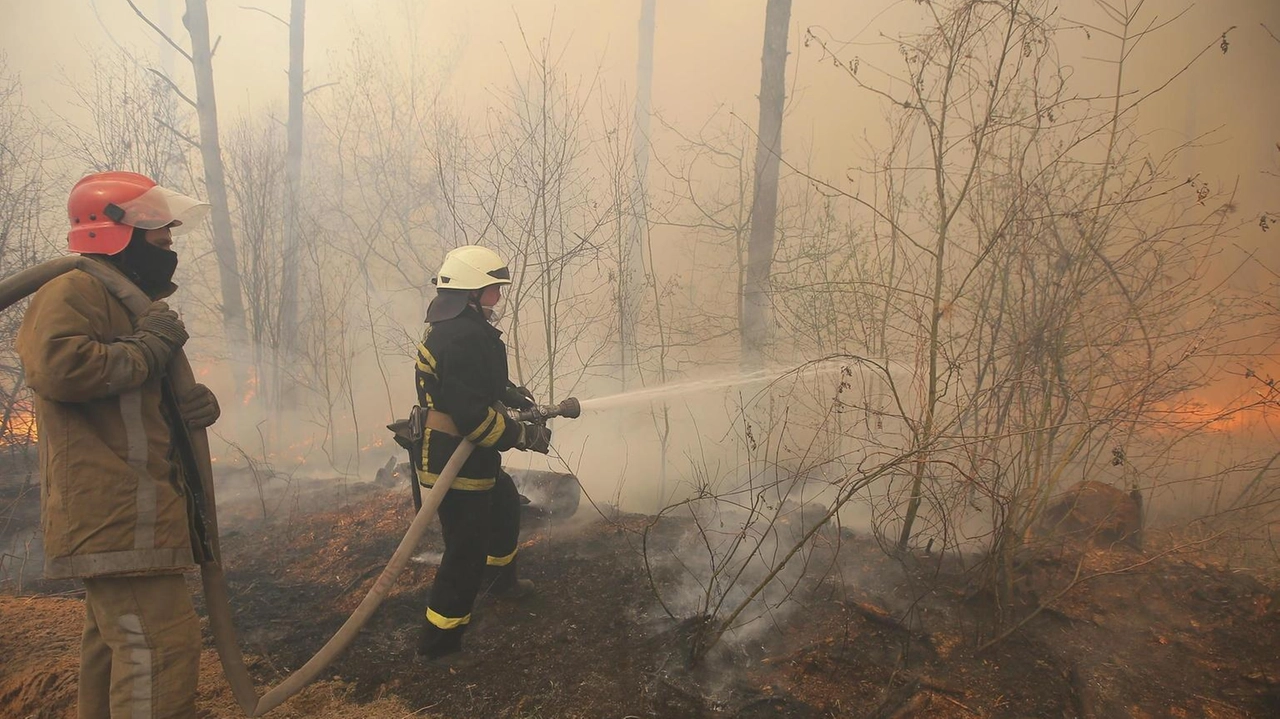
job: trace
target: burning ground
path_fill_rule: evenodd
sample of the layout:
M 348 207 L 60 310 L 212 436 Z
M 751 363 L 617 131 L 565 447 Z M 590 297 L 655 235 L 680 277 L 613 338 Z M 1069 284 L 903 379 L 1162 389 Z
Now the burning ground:
M 521 562 L 540 592 L 520 605 L 481 598 L 468 639 L 474 665 L 428 668 L 412 662 L 412 644 L 435 566 L 414 561 L 352 649 L 329 669 L 326 678 L 278 711 L 277 716 L 396 717 L 967 717 L 1265 717 L 1280 711 L 1280 593 L 1255 577 L 1217 565 L 1189 538 L 1149 533 L 1145 550 L 1061 546 L 1026 556 L 1018 571 L 1011 617 L 1000 629 L 990 626 L 991 599 L 965 589 L 961 565 L 928 559 L 905 564 L 888 558 L 871 538 L 846 531 L 829 531 L 789 601 L 720 643 L 692 668 L 687 661 L 706 625 L 695 617 L 669 617 L 653 594 L 654 585 L 669 600 L 684 580 L 679 564 L 654 559 L 679 555 L 698 537 L 687 520 L 598 512 L 586 503 L 569 524 L 527 520 Z M 296 481 L 271 521 L 262 521 L 256 499 L 223 502 L 224 550 L 242 642 L 259 685 L 274 684 L 303 663 L 332 634 L 371 585 L 412 517 L 404 487 Z M 73 584 L 27 582 L 20 594 L 0 595 L 0 716 L 73 716 L 81 607 Z M 203 717 L 239 717 L 210 646 L 205 653 L 199 706 Z M 428 555 L 441 547 L 438 535 L 429 535 L 422 548 Z

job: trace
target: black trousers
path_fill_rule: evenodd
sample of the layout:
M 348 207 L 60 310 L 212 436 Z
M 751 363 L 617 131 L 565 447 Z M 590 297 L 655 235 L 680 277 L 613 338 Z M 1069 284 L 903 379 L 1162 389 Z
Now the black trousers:
M 493 489 L 481 491 L 449 490 L 439 507 L 445 549 L 430 593 L 426 615 L 433 642 L 452 644 L 458 641 L 470 618 L 473 605 L 484 579 L 486 566 L 496 567 L 500 575 L 513 573 L 520 528 L 520 506 L 519 495 L 510 476 L 500 469 Z M 501 575 L 497 581 L 504 581 L 509 578 Z

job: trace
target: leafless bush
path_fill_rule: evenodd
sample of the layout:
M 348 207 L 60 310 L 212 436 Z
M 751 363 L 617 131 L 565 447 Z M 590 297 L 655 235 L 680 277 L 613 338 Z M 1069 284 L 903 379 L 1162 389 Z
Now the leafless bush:
M 838 346 L 874 360 L 880 371 L 857 404 L 868 421 L 890 425 L 870 437 L 841 425 L 843 447 L 881 458 L 838 473 L 836 503 L 844 506 L 864 491 L 873 528 L 890 552 L 903 557 L 922 550 L 967 557 L 974 586 L 995 596 L 994 632 L 1013 617 L 1014 564 L 1051 495 L 1082 478 L 1112 483 L 1160 501 L 1189 480 L 1172 458 L 1208 434 L 1209 425 L 1247 409 L 1238 402 L 1201 411 L 1212 373 L 1239 355 L 1244 324 L 1258 316 L 1217 271 L 1224 239 L 1239 226 L 1230 198 L 1199 178 L 1174 174 L 1179 147 L 1153 155 L 1135 131 L 1133 113 L 1152 95 L 1178 81 L 1185 68 L 1155 88 L 1127 88 L 1125 63 L 1154 36 L 1139 8 L 1098 3 L 1095 16 L 1064 21 L 1038 0 L 997 3 L 958 0 L 927 5 L 933 21 L 925 31 L 899 38 L 897 65 L 875 58 L 844 57 L 817 29 L 806 36 L 810 50 L 844 71 L 860 93 L 883 102 L 889 142 L 878 145 L 863 174 L 874 194 L 852 192 L 789 163 L 815 194 L 794 193 L 790 204 L 794 233 L 782 233 L 774 277 L 774 305 L 797 342 L 811 348 Z M 769 485 L 780 495 L 805 475 L 811 445 L 766 444 L 759 440 L 807 424 L 813 437 L 837 421 L 814 406 L 806 413 L 755 415 L 740 437 L 776 475 Z M 1083 27 L 1109 42 L 1114 86 L 1095 93 L 1065 73 L 1058 39 Z M 721 541 L 697 518 L 715 581 L 732 580 L 734 562 L 751 533 L 739 528 Z M 736 483 L 729 490 L 697 489 L 696 501 L 736 506 L 750 520 L 760 508 Z M 731 626 L 742 604 L 722 600 L 733 591 L 719 586 L 702 605 L 715 627 Z M 1246 458 L 1192 483 L 1220 488 L 1232 472 L 1258 463 Z M 1226 47 L 1215 32 L 1202 47 L 1186 49 L 1187 67 Z M 776 581 L 785 562 L 766 562 L 765 582 Z M 840 451 L 816 454 L 827 462 Z

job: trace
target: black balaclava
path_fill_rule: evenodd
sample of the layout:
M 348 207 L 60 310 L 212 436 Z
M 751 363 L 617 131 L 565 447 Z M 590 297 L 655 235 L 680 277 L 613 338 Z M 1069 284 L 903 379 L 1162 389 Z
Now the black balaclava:
M 119 268 L 144 292 L 154 298 L 170 287 L 178 262 L 178 257 L 176 252 L 153 245 L 145 239 L 146 230 L 134 227 L 129 244 L 120 252 L 108 258 Z

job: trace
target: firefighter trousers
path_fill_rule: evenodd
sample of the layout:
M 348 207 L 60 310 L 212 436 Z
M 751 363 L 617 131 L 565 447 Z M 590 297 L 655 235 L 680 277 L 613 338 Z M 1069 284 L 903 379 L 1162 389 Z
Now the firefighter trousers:
M 84 579 L 86 616 L 83 630 L 78 695 L 78 719 L 193 719 L 201 646 L 200 626 L 183 574 L 166 574 L 129 577 L 101 577 Z
M 445 548 L 430 594 L 426 614 L 426 631 L 418 652 L 429 655 L 449 653 L 460 650 L 462 633 L 470 622 L 473 605 L 484 581 L 486 566 L 497 568 L 498 582 L 512 582 L 520 528 L 520 499 L 511 477 L 500 470 L 493 489 L 479 491 L 449 490 L 440 506 L 439 512 Z

